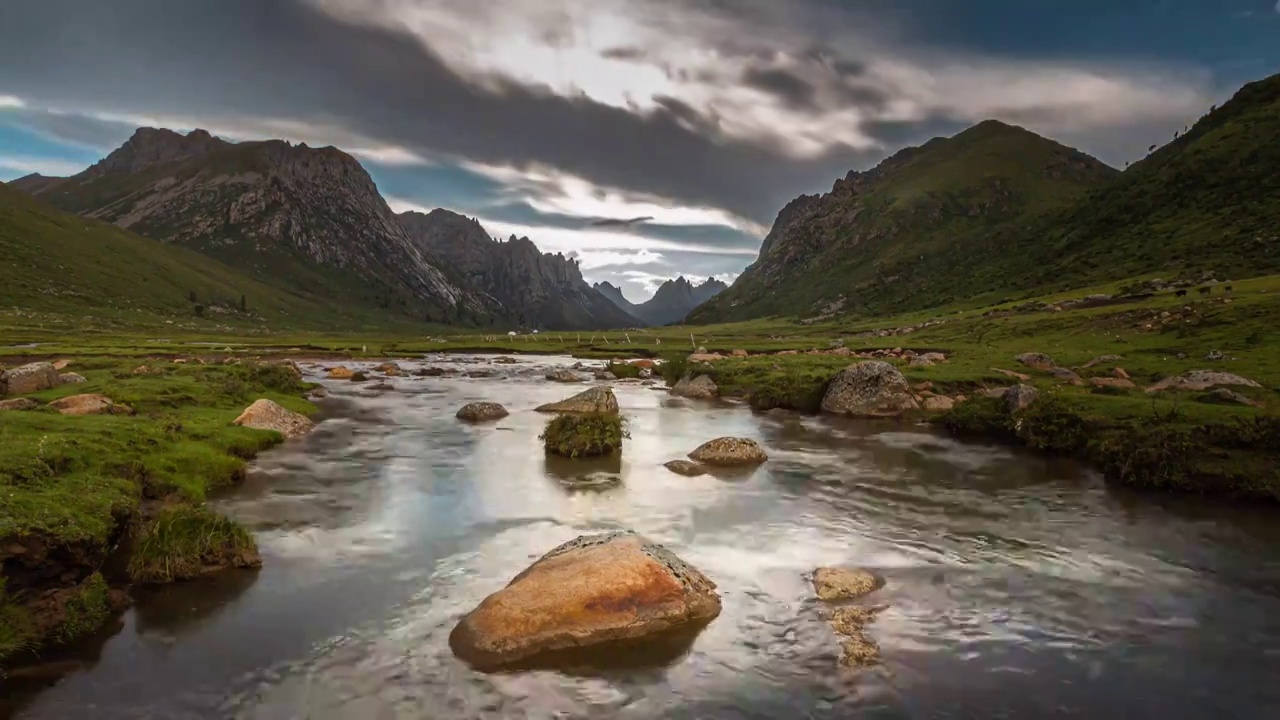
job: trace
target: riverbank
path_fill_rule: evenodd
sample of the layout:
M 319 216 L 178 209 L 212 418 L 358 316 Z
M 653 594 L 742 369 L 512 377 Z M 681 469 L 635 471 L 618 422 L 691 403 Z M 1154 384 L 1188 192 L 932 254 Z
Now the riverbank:
M 122 590 L 132 584 L 147 584 L 189 578 L 220 566 L 252 566 L 258 562 L 252 537 L 229 521 L 202 507 L 211 492 L 240 480 L 246 461 L 282 440 L 279 433 L 231 425 L 250 403 L 264 397 L 296 412 L 310 414 L 316 408 L 302 397 L 308 388 L 292 365 L 234 361 L 223 365 L 151 359 L 144 361 L 86 357 L 73 359 L 63 370 L 63 384 L 20 395 L 29 409 L 0 410 L 0 560 L 3 564 L 3 582 L 0 586 L 0 663 L 20 662 L 42 648 L 66 643 L 97 630 L 127 599 Z M 63 414 L 48 403 L 73 403 L 93 414 Z M 78 396 L 100 396 L 91 408 Z

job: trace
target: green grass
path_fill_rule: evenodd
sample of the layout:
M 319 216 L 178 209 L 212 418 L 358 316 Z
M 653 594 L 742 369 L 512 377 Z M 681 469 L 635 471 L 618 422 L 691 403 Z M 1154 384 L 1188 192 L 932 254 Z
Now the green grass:
M 84 375 L 86 383 L 62 386 L 29 396 L 45 402 L 72 394 L 99 393 L 136 408 L 136 415 L 67 417 L 46 408 L 21 412 L 0 412 L 0 545 L 36 543 L 63 548 L 85 566 L 72 568 L 87 574 L 101 565 L 129 528 L 142 521 L 130 569 L 137 581 L 154 582 L 190 577 L 206 565 L 228 562 L 241 565 L 256 557 L 251 539 L 231 522 L 199 508 L 210 492 L 239 478 L 247 459 L 282 440 L 278 433 L 232 426 L 231 421 L 255 399 L 266 397 L 294 411 L 309 413 L 315 408 L 301 396 L 308 388 L 290 368 L 268 364 L 175 364 L 155 357 L 145 360 L 152 372 L 134 375 L 137 359 L 80 357 L 67 369 Z M 78 624 L 65 631 L 78 633 L 97 618 L 96 580 L 85 586 L 72 615 Z M 24 611 L 12 597 L 1 602 L 9 629 L 0 629 L 1 644 L 16 647 L 25 634 L 15 630 Z M 11 580 L 9 590 L 23 600 L 52 587 L 15 587 Z M 157 517 L 143 516 L 144 499 L 165 508 Z M 50 642 L 57 637 L 21 641 Z
M 260 563 L 255 542 L 244 529 L 222 516 L 194 506 L 176 506 L 164 510 L 142 531 L 130 560 L 128 571 L 133 580 L 144 583 L 164 583 L 198 577 L 205 567 L 250 567 Z
M 641 374 L 641 367 L 628 363 L 614 363 L 612 362 L 607 365 L 607 371 L 611 373 L 616 379 L 630 379 L 639 378 Z
M 0 336 L 10 339 L 4 325 L 81 330 L 90 334 L 148 327 L 167 333 L 224 333 L 284 328 L 325 330 L 369 327 L 429 332 L 437 328 L 416 317 L 409 317 L 364 300 L 370 289 L 336 273 L 315 271 L 291 284 L 282 281 L 281 270 L 259 274 L 237 269 L 193 250 L 147 238 L 104 222 L 65 213 L 0 182 Z M 289 278 L 305 270 L 307 265 L 291 260 Z
M 548 422 L 541 437 L 547 453 L 572 458 L 596 457 L 610 455 L 621 450 L 623 439 L 628 436 L 620 417 L 614 414 L 591 413 L 560 415 Z
M 7 657 L 35 648 L 39 641 L 34 624 L 27 610 L 7 595 L 5 586 L 6 582 L 4 577 L 0 576 L 0 661 Z

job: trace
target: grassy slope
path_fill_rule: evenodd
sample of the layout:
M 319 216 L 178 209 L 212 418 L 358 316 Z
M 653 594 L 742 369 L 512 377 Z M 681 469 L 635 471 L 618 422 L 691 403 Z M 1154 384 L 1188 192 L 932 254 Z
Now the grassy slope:
M 141 527 L 137 552 L 128 572 L 139 581 L 163 581 L 196 573 L 204 562 L 253 551 L 251 538 L 199 506 L 213 488 L 233 482 L 249 457 L 281 440 L 277 433 L 236 427 L 229 424 L 251 401 L 264 396 L 296 411 L 309 412 L 315 408 L 300 397 L 303 387 L 285 368 L 261 365 L 183 365 L 149 362 L 150 374 L 133 374 L 137 361 L 81 358 L 70 368 L 87 377 L 87 383 L 62 386 L 30 396 L 43 402 L 78 393 L 102 393 L 137 410 L 136 416 L 115 415 L 67 417 L 50 410 L 0 412 L 0 547 L 44 545 L 75 559 L 70 570 L 88 574 L 104 562 L 116 538 L 138 514 L 144 498 L 165 498 L 168 508 Z M 23 636 L 31 624 L 20 604 L 46 588 L 21 565 L 21 555 L 5 562 L 9 598 L 0 597 L 0 651 L 7 636 L 13 649 L 30 646 L 38 640 Z
M 191 250 L 158 242 L 102 222 L 64 213 L 0 183 L 0 326 L 62 327 L 119 332 L 119 328 L 175 323 L 188 332 L 224 332 L 239 328 L 267 329 L 277 327 L 326 329 L 367 327 L 415 328 L 409 319 L 335 300 L 343 295 L 317 278 L 310 293 L 269 285 Z M 204 317 L 195 315 L 195 305 L 205 305 Z M 239 311 L 242 295 L 248 312 Z
M 1115 171 L 1090 157 L 1022 129 L 989 120 L 954 136 L 903 151 L 881 164 L 855 195 L 832 194 L 821 198 L 818 211 L 786 232 L 786 243 L 798 248 L 783 262 L 776 252 L 758 262 L 727 291 L 695 310 L 689 321 L 698 323 L 746 319 L 768 315 L 817 315 L 820 305 L 845 296 L 845 310 L 868 315 L 948 304 L 971 293 L 971 270 L 960 271 L 960 258 L 987 254 L 990 238 L 1037 215 L 1069 205 L 1070 201 L 1115 176 Z
M 1280 146 L 1270 140 L 1280 132 L 1280 79 L 1279 75 L 1245 86 L 1226 104 L 1209 112 L 1187 132 L 1117 176 L 1091 172 L 1068 173 L 1058 181 L 1047 167 L 1063 168 L 1050 151 L 1055 145 L 1028 133 L 1002 131 L 999 125 L 982 124 L 953 137 L 904 152 L 907 162 L 887 161 L 883 181 L 873 183 L 858 201 L 842 201 L 798 231 L 822 248 L 769 285 L 758 268 L 749 271 L 727 292 L 695 311 L 690 321 L 706 323 L 780 315 L 817 315 L 820 306 L 844 294 L 847 314 L 879 315 L 964 302 L 986 303 L 1033 296 L 1150 273 L 1171 277 L 1213 271 L 1221 278 L 1251 277 L 1280 271 L 1280 180 L 1273 170 L 1280 162 Z M 1021 212 L 973 214 L 986 203 L 999 210 L 1003 190 L 1013 191 L 1011 208 Z M 856 220 L 840 214 L 861 206 Z M 992 187 L 991 179 L 1008 179 L 1004 188 Z

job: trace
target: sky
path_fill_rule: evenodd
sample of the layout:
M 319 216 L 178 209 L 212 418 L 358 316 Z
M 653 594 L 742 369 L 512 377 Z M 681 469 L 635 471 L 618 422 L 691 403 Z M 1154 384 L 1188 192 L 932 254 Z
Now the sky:
M 396 211 L 444 207 L 479 219 L 493 236 L 527 235 L 544 250 L 576 256 L 588 281 L 611 281 L 640 302 L 668 277 L 732 279 L 752 262 L 778 210 L 799 194 L 826 191 L 851 169 L 867 169 L 895 151 L 991 118 L 1019 124 L 1121 167 L 1230 96 L 1241 84 L 1280 71 L 1280 1 L 1263 0 L 181 0 L 0 0 L 0 181 L 28 174 L 73 175 L 124 142 L 138 126 L 206 129 L 229 140 L 278 138 L 342 148 L 360 159 Z

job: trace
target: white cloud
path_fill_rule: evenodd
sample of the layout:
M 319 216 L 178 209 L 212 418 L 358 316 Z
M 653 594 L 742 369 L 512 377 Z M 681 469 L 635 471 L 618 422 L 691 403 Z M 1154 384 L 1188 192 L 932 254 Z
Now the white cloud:
M 598 228 L 566 228 L 557 226 L 516 223 L 479 217 L 479 221 L 491 235 L 506 237 L 513 235 L 530 238 L 544 252 L 578 253 L 584 260 L 588 254 L 608 251 L 637 253 L 644 251 L 658 252 L 667 251 L 755 258 L 758 248 L 723 247 L 694 242 L 678 241 L 652 237 L 637 233 Z M 398 213 L 409 211 L 428 213 L 433 209 L 407 198 L 388 196 L 386 200 L 391 208 Z
M 26 107 L 25 103 L 22 99 L 12 96 L 0 95 L 0 109 L 10 109 L 8 108 L 20 109 Z
M 88 166 L 83 163 L 52 158 L 27 155 L 0 155 L 0 175 L 4 175 L 11 179 L 33 173 L 49 176 L 67 176 L 76 174 L 84 170 Z
M 623 218 L 650 217 L 655 224 L 682 226 L 704 225 L 729 227 L 762 238 L 769 230 L 755 222 L 720 209 L 685 206 L 653 196 L 598 186 L 585 179 L 545 166 L 518 168 L 461 161 L 461 167 L 503 183 L 507 193 L 540 213 L 557 214 L 581 218 Z
M 1275 6 L 1275 9 L 1276 13 L 1280 14 L 1280 0 L 1277 0 L 1277 2 Z

